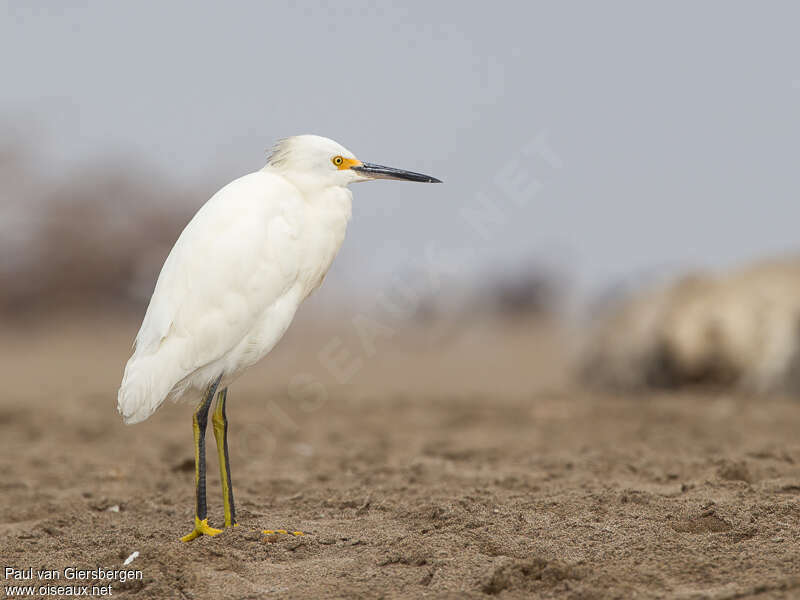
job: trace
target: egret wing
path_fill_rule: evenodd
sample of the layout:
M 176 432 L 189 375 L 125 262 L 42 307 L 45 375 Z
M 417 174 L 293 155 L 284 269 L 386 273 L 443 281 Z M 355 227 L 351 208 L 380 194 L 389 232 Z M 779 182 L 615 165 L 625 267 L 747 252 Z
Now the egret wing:
M 303 199 L 297 189 L 280 177 L 264 172 L 257 172 L 234 181 L 215 194 L 198 212 L 181 234 L 164 264 L 136 341 L 136 350 L 128 364 L 119 397 L 119 408 L 125 415 L 130 409 L 123 410 L 126 387 L 133 390 L 138 382 L 148 389 L 139 389 L 132 404 L 157 407 L 176 383 L 201 368 L 220 359 L 237 346 L 265 313 L 291 290 L 297 280 L 300 257 L 295 243 L 303 228 Z

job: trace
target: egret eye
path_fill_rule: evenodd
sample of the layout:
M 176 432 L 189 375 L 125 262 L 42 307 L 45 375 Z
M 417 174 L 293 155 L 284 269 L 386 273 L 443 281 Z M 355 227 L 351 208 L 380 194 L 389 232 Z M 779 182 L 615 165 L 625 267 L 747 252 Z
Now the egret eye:
M 343 157 L 338 155 L 332 159 L 333 164 L 337 166 L 337 167 L 342 165 L 344 161 Z

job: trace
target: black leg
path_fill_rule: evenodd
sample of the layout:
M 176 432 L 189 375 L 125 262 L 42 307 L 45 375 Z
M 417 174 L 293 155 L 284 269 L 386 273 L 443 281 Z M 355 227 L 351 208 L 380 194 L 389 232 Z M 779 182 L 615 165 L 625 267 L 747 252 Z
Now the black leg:
M 195 449 L 195 468 L 196 502 L 195 529 L 189 534 L 183 537 L 181 541 L 190 541 L 202 534 L 214 535 L 220 531 L 209 527 L 207 521 L 206 482 L 205 434 L 210 406 L 222 376 L 220 375 L 209 388 L 203 399 L 196 409 L 193 418 L 193 425 Z

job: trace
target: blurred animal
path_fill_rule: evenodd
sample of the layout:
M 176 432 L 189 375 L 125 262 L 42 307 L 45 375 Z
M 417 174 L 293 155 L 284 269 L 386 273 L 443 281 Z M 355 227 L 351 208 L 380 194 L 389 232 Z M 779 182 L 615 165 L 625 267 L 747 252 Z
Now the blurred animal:
M 676 387 L 694 384 L 708 384 L 734 387 L 742 391 L 760 394 L 800 392 L 800 259 L 784 259 L 764 262 L 719 275 L 696 273 L 669 284 L 645 291 L 626 298 L 600 316 L 583 349 L 580 366 L 581 375 L 587 382 L 621 388 Z
M 352 195 L 347 185 L 376 178 L 424 182 L 440 182 L 430 176 L 359 161 L 352 153 L 334 141 L 319 136 L 303 135 L 279 141 L 264 169 L 240 178 L 218 191 L 194 216 L 175 243 L 160 273 L 119 390 L 117 406 L 126 424 L 147 420 L 166 399 L 198 394 L 202 398 L 193 416 L 195 455 L 196 511 L 194 528 L 182 541 L 222 532 L 208 525 L 205 483 L 205 433 L 211 402 L 219 391 L 213 417 L 213 425 L 219 457 L 226 527 L 236 525 L 228 452 L 226 406 L 227 388 L 242 372 L 265 356 L 283 336 L 302 301 L 320 285 L 342 243 L 350 216 Z

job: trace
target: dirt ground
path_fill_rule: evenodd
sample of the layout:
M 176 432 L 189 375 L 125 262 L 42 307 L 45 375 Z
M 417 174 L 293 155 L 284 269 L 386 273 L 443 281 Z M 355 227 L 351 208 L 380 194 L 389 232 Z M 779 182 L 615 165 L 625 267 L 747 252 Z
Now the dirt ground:
M 112 583 L 113 597 L 128 598 L 701 598 L 800 598 L 800 402 L 789 398 L 757 399 L 719 393 L 600 395 L 567 384 L 554 334 L 520 327 L 487 327 L 457 340 L 389 336 L 375 345 L 353 345 L 346 332 L 296 330 L 267 362 L 230 389 L 229 404 L 232 468 L 240 527 L 184 545 L 178 539 L 192 527 L 193 479 L 190 407 L 166 405 L 146 423 L 126 428 L 115 413 L 115 394 L 136 322 L 86 322 L 81 325 L 3 329 L 0 355 L 5 392 L 0 404 L 0 556 L 3 568 L 118 568 L 134 550 L 140 554 L 129 567 L 142 570 L 142 580 Z M 210 431 L 209 490 L 211 523 L 220 524 L 222 510 L 217 466 Z M 346 378 L 325 364 L 332 349 L 350 349 Z M 304 537 L 262 535 L 263 528 L 303 530 Z

